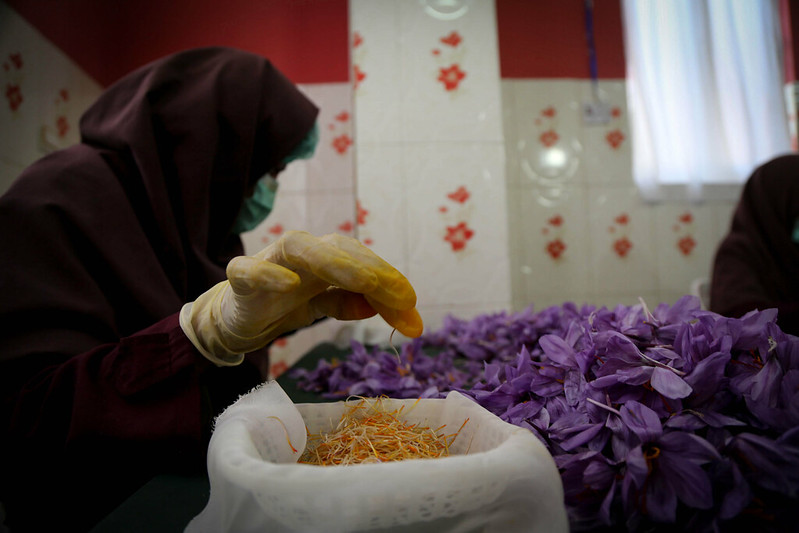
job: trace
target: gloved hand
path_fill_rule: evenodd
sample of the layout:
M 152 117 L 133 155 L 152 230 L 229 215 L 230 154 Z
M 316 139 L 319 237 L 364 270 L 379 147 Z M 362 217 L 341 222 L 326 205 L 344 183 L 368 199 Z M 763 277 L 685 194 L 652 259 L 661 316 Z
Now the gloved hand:
M 242 256 L 232 259 L 226 269 L 228 280 L 219 283 L 181 310 L 180 324 L 187 336 L 204 356 L 218 365 L 237 365 L 243 360 L 243 354 L 262 348 L 279 335 L 308 325 L 320 318 L 327 316 L 342 320 L 355 320 L 367 318 L 379 313 L 389 324 L 408 337 L 418 337 L 422 333 L 423 323 L 415 307 L 416 297 L 413 287 L 399 271 L 354 239 L 332 233 L 320 238 L 305 232 L 291 231 L 254 256 Z

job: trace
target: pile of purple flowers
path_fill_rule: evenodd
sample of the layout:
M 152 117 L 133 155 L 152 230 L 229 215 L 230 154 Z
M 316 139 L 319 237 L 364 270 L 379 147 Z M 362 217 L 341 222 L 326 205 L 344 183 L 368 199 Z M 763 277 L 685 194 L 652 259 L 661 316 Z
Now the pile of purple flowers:
M 440 329 L 400 346 L 400 358 L 389 348 L 367 347 L 353 342 L 351 355 L 340 361 L 321 361 L 313 371 L 296 369 L 293 375 L 303 389 L 318 392 L 331 399 L 349 396 L 442 397 L 450 390 L 459 390 L 506 421 L 533 431 L 550 450 L 560 471 L 572 530 L 670 531 L 677 526 L 692 531 L 733 531 L 745 526 L 754 531 L 794 531 L 799 523 L 799 338 L 782 332 L 776 324 L 776 310 L 755 311 L 737 320 L 702 310 L 697 299 L 687 295 L 671 306 L 662 304 L 650 312 L 645 305 L 598 308 L 568 303 L 538 312 L 498 313 L 463 321 L 450 316 Z

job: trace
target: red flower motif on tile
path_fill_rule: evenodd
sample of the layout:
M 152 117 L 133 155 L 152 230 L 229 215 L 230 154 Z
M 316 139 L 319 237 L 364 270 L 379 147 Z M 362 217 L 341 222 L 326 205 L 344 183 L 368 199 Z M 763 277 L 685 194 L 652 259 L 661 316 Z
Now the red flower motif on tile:
M 680 222 L 687 224 L 693 222 L 693 217 L 692 213 L 688 212 L 684 212 L 679 218 Z
M 445 90 L 449 91 L 453 91 L 457 89 L 461 81 L 466 77 L 466 73 L 460 69 L 459 64 L 454 64 L 449 67 L 439 69 L 440 74 L 437 80 L 444 84 Z
M 373 239 L 369 238 L 365 238 L 362 242 L 367 246 L 371 246 L 374 242 Z
M 353 31 L 353 48 L 357 48 L 358 47 L 363 43 L 363 39 L 359 32 L 355 31 L 354 33 Z
M 621 109 L 618 107 L 613 107 L 611 111 L 611 116 L 615 118 L 619 118 L 621 115 Z
M 272 378 L 276 378 L 284 373 L 288 370 L 288 364 L 284 361 L 279 361 L 272 364 L 269 371 Z
M 677 246 L 681 253 L 686 256 L 690 255 L 695 247 L 697 242 L 689 235 L 682 238 L 677 242 Z
M 457 47 L 462 41 L 461 37 L 457 31 L 453 31 L 448 35 L 440 39 L 441 42 L 449 46 L 453 47 Z
M 557 227 L 561 226 L 563 223 L 563 219 L 561 215 L 560 214 L 556 214 L 548 219 L 548 224 Z
M 619 147 L 625 139 L 624 133 L 617 129 L 610 132 L 606 135 L 606 140 L 610 146 L 614 149 L 618 149 Z
M 283 226 L 280 224 L 276 224 L 268 228 L 268 232 L 275 235 L 280 235 L 284 230 Z
M 448 208 L 445 206 L 440 206 L 438 209 L 438 210 L 440 213 L 444 213 L 448 212 Z
M 67 89 L 61 89 L 59 92 L 59 96 L 61 100 L 61 101 L 65 102 L 69 101 L 69 93 Z
M 9 54 L 9 58 L 14 67 L 18 70 L 22 68 L 23 64 L 22 57 L 20 53 L 11 53 L 13 54 Z
M 444 240 L 450 243 L 453 251 L 459 251 L 464 249 L 467 243 L 474 235 L 474 231 L 467 226 L 465 222 L 461 222 L 455 226 L 447 226 L 447 234 Z
M 431 51 L 432 55 L 437 56 L 438 56 L 442 53 L 441 52 L 440 50 L 436 48 Z
M 345 233 L 350 233 L 353 229 L 353 224 L 352 222 L 348 220 L 340 224 L 338 227 L 339 230 Z
M 353 143 L 352 139 L 346 134 L 342 134 L 334 138 L 331 144 L 336 151 L 340 154 L 345 154 Z
M 7 84 L 6 87 L 5 95 L 8 101 L 9 106 L 12 111 L 16 111 L 20 106 L 23 101 L 23 97 L 19 85 L 13 84 Z
M 368 214 L 369 216 L 369 211 L 362 207 L 360 200 L 356 201 L 357 217 L 357 222 L 360 226 L 366 224 L 366 218 Z
M 541 111 L 541 115 L 548 118 L 552 118 L 556 115 L 556 111 L 554 107 L 550 106 Z
M 70 128 L 69 124 L 66 117 L 62 115 L 56 119 L 56 127 L 59 137 L 63 138 L 68 132 Z
M 361 83 L 366 79 L 366 73 L 362 71 L 357 64 L 353 65 L 353 69 L 354 83 L 355 89 L 357 89 Z
M 554 130 L 550 129 L 542 133 L 539 137 L 539 141 L 546 147 L 550 147 L 556 144 L 559 139 L 559 135 Z
M 342 111 L 334 117 L 337 121 L 342 122 L 346 122 L 350 119 L 350 114 L 346 111 Z
M 627 225 L 629 222 L 629 218 L 628 214 L 624 213 L 623 213 L 619 215 L 614 219 L 617 224 L 622 225 Z
M 625 237 L 616 240 L 613 245 L 613 248 L 616 254 L 620 257 L 626 257 L 629 252 L 632 248 L 632 243 Z
M 559 259 L 566 249 L 566 245 L 558 238 L 548 242 L 546 248 L 547 253 L 555 260 Z
M 457 190 L 451 193 L 447 194 L 447 197 L 452 200 L 462 204 L 466 202 L 470 198 L 470 194 L 464 186 L 460 186 Z

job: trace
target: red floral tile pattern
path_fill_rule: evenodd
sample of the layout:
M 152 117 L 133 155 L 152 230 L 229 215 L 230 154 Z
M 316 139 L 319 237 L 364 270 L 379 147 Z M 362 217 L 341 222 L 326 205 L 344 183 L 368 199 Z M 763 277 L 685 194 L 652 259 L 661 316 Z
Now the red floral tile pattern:
M 474 231 L 464 222 L 461 222 L 455 226 L 446 226 L 447 234 L 445 238 L 445 241 L 449 242 L 453 251 L 457 252 L 463 250 L 474 235 Z
M 622 237 L 614 241 L 613 245 L 613 249 L 618 256 L 623 258 L 626 257 L 629 252 L 633 246 L 627 237 Z
M 450 91 L 456 90 L 459 86 L 461 81 L 466 77 L 466 73 L 460 69 L 460 65 L 454 64 L 448 67 L 439 69 L 439 75 L 437 79 L 439 81 L 444 85 L 445 90 Z
M 17 111 L 21 105 L 24 99 L 22 95 L 20 86 L 16 84 L 10 84 L 10 83 L 6 85 L 5 96 L 8 102 L 9 108 L 13 111 Z
M 540 133 L 537 140 L 546 148 L 550 148 L 556 145 L 560 139 L 557 129 L 558 124 L 557 117 L 557 111 L 554 106 L 550 105 L 540 111 L 538 116 L 535 117 L 534 122 Z
M 552 260 L 559 260 L 567 250 L 567 246 L 563 240 L 561 234 L 564 223 L 563 217 L 559 214 L 555 214 L 546 220 L 546 226 L 542 230 L 543 235 L 550 237 L 546 243 L 544 248 L 546 252 Z
M 353 140 L 350 134 L 350 129 L 351 115 L 348 111 L 344 110 L 335 115 L 333 121 L 328 124 L 328 129 L 334 134 L 331 145 L 335 152 L 342 155 L 346 155 L 353 144 Z
M 448 201 L 448 205 L 441 205 L 437 208 L 440 215 L 444 221 L 445 227 L 444 241 L 449 243 L 453 252 L 459 252 L 466 249 L 469 239 L 470 241 L 476 232 L 469 226 L 468 221 L 470 217 L 471 209 L 470 202 L 472 194 L 465 186 L 461 185 L 454 190 L 444 195 Z
M 462 42 L 462 38 L 457 31 L 453 31 L 448 35 L 441 38 L 440 41 L 445 44 L 454 48 L 458 46 Z
M 556 238 L 556 239 L 549 241 L 546 246 L 546 252 L 555 260 L 559 259 L 566 250 L 566 246 L 560 238 Z
M 5 84 L 4 95 L 11 111 L 14 112 L 18 111 L 24 102 L 24 98 L 22 88 L 22 75 L 21 71 L 24 65 L 22 57 L 20 53 L 17 52 L 8 54 L 2 65 L 5 76 Z
M 453 30 L 448 34 L 439 38 L 439 42 L 445 45 L 443 50 L 437 47 L 432 49 L 431 53 L 433 57 L 438 65 L 438 74 L 436 80 L 442 84 L 445 91 L 452 93 L 456 93 L 463 81 L 467 77 L 467 73 L 462 67 L 462 60 L 464 53 L 464 49 L 462 45 L 464 39 L 457 31 Z
M 678 251 L 684 256 L 690 256 L 698 244 L 693 235 L 693 215 L 690 211 L 687 211 L 677 216 L 677 220 L 673 226 L 673 230 L 676 235 L 676 240 L 675 245 Z
M 605 137 L 605 141 L 611 149 L 618 150 L 622 145 L 626 139 L 626 137 L 622 130 L 623 123 L 622 116 L 622 111 L 620 107 L 616 106 L 611 109 L 610 114 L 611 118 Z
M 360 226 L 366 224 L 366 219 L 370 212 L 362 206 L 362 205 L 359 199 L 356 203 L 357 213 L 357 222 Z
M 460 186 L 457 190 L 451 193 L 447 194 L 447 197 L 454 201 L 462 204 L 466 202 L 470 198 L 470 194 L 464 186 Z
M 357 31 L 353 31 L 352 44 L 353 49 L 352 53 L 353 85 L 354 90 L 357 91 L 362 84 L 366 80 L 367 74 L 361 69 L 361 59 L 363 55 L 364 41 L 364 37 Z
M 614 217 L 612 225 L 608 227 L 608 232 L 611 234 L 621 233 L 613 241 L 611 245 L 612 251 L 621 258 L 626 258 L 633 248 L 633 244 L 627 236 L 627 228 L 629 225 L 631 220 L 629 214 L 625 213 L 621 213 Z

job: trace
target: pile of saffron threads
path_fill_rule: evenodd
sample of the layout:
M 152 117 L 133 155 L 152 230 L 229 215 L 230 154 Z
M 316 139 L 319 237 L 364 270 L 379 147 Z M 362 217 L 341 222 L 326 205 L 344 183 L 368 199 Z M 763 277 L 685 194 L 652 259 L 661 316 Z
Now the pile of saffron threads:
M 394 411 L 388 411 L 383 404 L 384 397 L 368 400 L 364 398 L 350 406 L 342 416 L 336 428 L 332 432 L 309 435 L 307 446 L 298 462 L 306 464 L 325 466 L 384 462 L 423 458 L 436 458 L 448 456 L 450 447 L 469 419 L 465 420 L 457 432 L 450 434 L 438 434 L 446 425 L 435 429 L 405 422 L 398 419 L 405 405 Z

